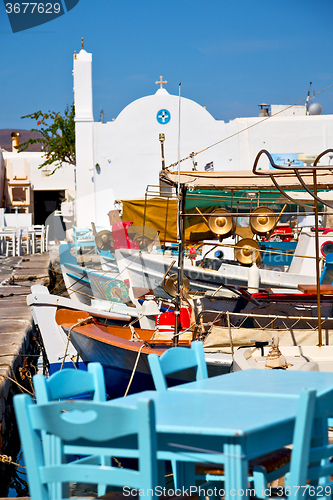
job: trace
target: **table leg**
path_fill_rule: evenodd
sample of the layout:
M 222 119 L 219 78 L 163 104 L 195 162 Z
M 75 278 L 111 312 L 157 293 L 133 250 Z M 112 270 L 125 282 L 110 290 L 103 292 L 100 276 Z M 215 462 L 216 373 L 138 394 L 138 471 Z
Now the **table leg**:
M 248 489 L 248 461 L 244 452 L 244 446 L 238 442 L 236 444 L 232 439 L 224 445 L 225 463 L 225 498 L 229 498 L 235 500 L 243 500 L 249 496 Z
M 36 236 L 34 232 L 31 232 L 31 240 L 32 254 L 35 254 L 36 250 Z
M 20 256 L 22 255 L 22 234 L 20 230 L 18 230 L 16 235 L 17 241 L 17 255 Z
M 17 253 L 16 244 L 17 235 L 14 233 L 13 232 L 12 239 L 12 249 L 13 247 L 12 254 L 14 256 L 16 256 Z

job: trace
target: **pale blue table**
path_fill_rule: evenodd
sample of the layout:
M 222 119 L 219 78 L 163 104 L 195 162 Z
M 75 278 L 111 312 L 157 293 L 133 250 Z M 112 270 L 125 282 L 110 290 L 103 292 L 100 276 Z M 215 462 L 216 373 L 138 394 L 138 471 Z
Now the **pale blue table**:
M 252 370 L 241 371 L 194 382 L 183 384 L 170 388 L 169 391 L 189 391 L 218 393 L 257 394 L 259 395 L 288 397 L 298 397 L 301 390 L 305 387 L 316 389 L 319 395 L 322 391 L 331 389 L 333 385 L 333 373 L 312 371 L 264 370 L 250 369 Z
M 112 401 L 108 404 L 135 405 L 139 398 L 146 397 L 154 400 L 156 412 L 156 426 L 158 434 L 158 449 L 164 459 L 176 453 L 178 461 L 205 461 L 224 464 L 225 476 L 225 496 L 239 500 L 244 500 L 248 486 L 248 460 L 255 458 L 292 443 L 294 425 L 300 391 L 305 387 L 316 389 L 319 395 L 333 390 L 333 373 L 248 370 L 190 383 L 170 389 L 166 392 L 148 391 Z M 194 484 L 192 476 L 192 483 L 187 483 L 186 487 Z

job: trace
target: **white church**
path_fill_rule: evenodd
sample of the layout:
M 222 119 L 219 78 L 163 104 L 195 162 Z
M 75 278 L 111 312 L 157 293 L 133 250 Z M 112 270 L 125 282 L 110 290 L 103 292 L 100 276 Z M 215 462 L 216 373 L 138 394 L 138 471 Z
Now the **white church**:
M 333 147 L 333 115 L 324 115 L 318 102 L 307 106 L 259 105 L 259 116 L 247 118 L 237 118 L 227 123 L 216 119 L 202 106 L 187 98 L 169 94 L 166 88 L 167 82 L 161 77 L 152 83 L 152 89 L 157 83 L 157 90 L 150 95 L 131 102 L 111 123 L 93 122 L 92 55 L 83 49 L 74 54 L 74 95 L 76 115 L 77 201 L 77 226 L 89 227 L 93 219 L 99 227 L 108 224 L 107 213 L 114 208 L 114 200 L 143 198 L 148 185 L 159 185 L 159 173 L 162 167 L 162 145 L 164 150 L 164 166 L 177 165 L 178 159 L 188 158 L 181 162 L 181 171 L 211 169 L 222 171 L 251 169 L 257 153 L 262 149 L 268 150 L 276 162 L 297 161 L 297 155 L 317 155 L 326 149 Z M 199 154 L 191 158 L 192 151 Z

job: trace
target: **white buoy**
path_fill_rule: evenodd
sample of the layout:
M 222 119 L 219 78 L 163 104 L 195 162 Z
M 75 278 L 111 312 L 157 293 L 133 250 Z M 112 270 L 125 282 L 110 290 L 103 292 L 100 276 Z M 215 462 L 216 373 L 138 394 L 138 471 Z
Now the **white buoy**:
M 259 290 L 259 284 L 260 278 L 259 269 L 256 263 L 257 262 L 253 262 L 249 270 L 248 277 L 248 291 L 251 293 L 257 293 Z

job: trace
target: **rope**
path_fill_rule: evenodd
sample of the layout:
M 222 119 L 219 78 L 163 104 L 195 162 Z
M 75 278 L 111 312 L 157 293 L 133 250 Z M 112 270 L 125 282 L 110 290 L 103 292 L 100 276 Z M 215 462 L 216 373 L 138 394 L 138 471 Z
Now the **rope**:
M 12 457 L 5 455 L 1 455 L 0 453 L 0 462 L 9 464 L 14 465 L 21 468 L 26 469 L 26 467 L 14 462 L 13 463 Z
M 32 396 L 34 396 L 35 395 L 31 392 L 27 390 L 27 389 L 17 382 L 17 380 L 2 374 L 0 374 L 0 377 L 3 377 L 15 383 L 21 390 L 21 392 L 25 391 L 26 392 Z
M 209 146 L 195 153 L 192 152 L 190 155 L 168 166 L 167 169 L 177 166 L 179 163 L 192 158 L 197 155 L 217 145 L 226 141 L 231 138 L 236 136 L 243 132 L 244 132 L 264 122 L 269 119 L 270 119 L 287 110 L 301 103 L 307 99 L 306 97 L 298 102 L 286 107 L 272 115 L 267 117 L 262 120 L 247 127 L 221 140 L 216 142 Z M 333 87 L 333 84 L 310 96 L 313 97 Z
M 132 372 L 128 385 L 125 392 L 124 397 L 126 397 L 130 388 L 138 363 L 140 357 L 141 351 L 145 345 L 145 343 L 143 343 L 140 348 L 138 352 L 137 356 Z
M 233 343 L 231 327 L 230 320 L 229 311 L 226 311 L 227 317 L 227 319 L 229 334 L 231 349 L 232 358 L 234 355 L 234 347 Z
M 62 278 L 56 285 L 51 291 L 50 289 L 50 294 L 54 294 L 53 293 L 60 284 L 63 284 L 61 283 L 65 280 Z
M 66 346 L 64 355 L 62 363 L 60 370 L 60 372 L 63 368 L 66 356 L 67 356 L 67 352 L 69 344 L 71 333 L 73 329 L 74 328 L 78 326 L 84 325 L 92 322 L 95 319 L 91 316 L 87 317 L 89 318 L 85 318 L 80 320 L 75 324 L 71 326 L 68 333 Z
M 37 358 L 41 355 L 37 354 L 29 354 L 31 355 L 25 354 L 19 354 L 13 353 L 10 353 L 6 354 L 0 354 L 0 357 L 11 357 L 9 356 L 16 357 L 23 356 L 28 358 L 29 357 L 37 357 Z

